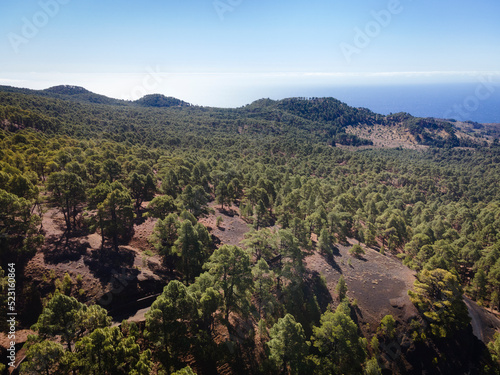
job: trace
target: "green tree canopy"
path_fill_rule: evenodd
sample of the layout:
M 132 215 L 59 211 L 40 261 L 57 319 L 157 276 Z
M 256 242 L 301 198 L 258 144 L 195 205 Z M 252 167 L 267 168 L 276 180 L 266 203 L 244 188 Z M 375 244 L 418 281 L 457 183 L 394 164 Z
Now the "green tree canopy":
M 139 345 L 135 341 L 134 336 L 124 337 L 122 333 L 118 327 L 106 327 L 96 329 L 76 343 L 75 348 L 75 359 L 74 368 L 78 369 L 78 373 L 91 375 L 96 374 L 110 375 L 147 374 L 146 370 L 151 372 L 153 365 L 150 358 L 150 353 L 148 349 L 141 354 Z
M 286 314 L 284 318 L 280 318 L 276 324 L 271 329 L 269 334 L 270 340 L 267 344 L 269 348 L 269 358 L 273 364 L 281 373 L 292 374 L 299 374 L 308 353 L 308 342 L 306 342 L 304 331 L 301 324 L 296 322 L 292 314 Z
M 178 353 L 186 348 L 186 336 L 193 321 L 198 318 L 198 313 L 196 303 L 196 299 L 190 292 L 187 287 L 177 280 L 173 280 L 164 288 L 163 292 L 155 301 L 146 315 L 146 323 L 147 337 L 153 344 L 163 364 L 168 367 L 174 357 L 174 353 Z
M 237 311 L 244 312 L 248 310 L 249 304 L 249 294 L 253 288 L 253 284 L 250 260 L 248 254 L 242 249 L 236 246 L 227 245 L 223 245 L 212 254 L 204 266 L 214 278 L 216 288 L 222 289 L 225 309 L 225 319 L 227 320 L 231 311 Z
M 13 261 L 20 259 L 27 254 L 34 254 L 37 247 L 43 243 L 44 237 L 40 234 L 38 226 L 41 221 L 40 217 L 32 213 L 32 202 L 24 198 L 20 198 L 16 195 L 0 189 L 0 253 L 2 262 Z
M 26 353 L 26 358 L 21 367 L 21 374 L 30 375 L 37 375 L 41 374 L 46 375 L 55 375 L 63 373 L 60 363 L 65 353 L 63 346 L 61 344 L 47 340 L 31 345 Z
M 207 236 L 203 236 L 205 233 L 199 226 L 194 226 L 190 220 L 184 220 L 181 224 L 178 233 L 177 240 L 175 241 L 173 251 L 180 257 L 181 269 L 184 275 L 186 284 L 193 280 L 196 275 L 201 271 L 202 264 L 206 258 L 206 247 L 202 241 Z
M 366 343 L 364 339 L 359 336 L 357 326 L 346 312 L 345 306 L 341 303 L 335 312 L 327 311 L 321 316 L 319 327 L 313 327 L 313 331 L 312 342 L 314 347 L 318 349 L 319 353 L 315 359 L 318 369 L 317 373 L 324 374 L 338 373 L 339 374 L 357 374 L 361 373 L 361 366 L 365 360 L 366 356 Z
M 155 197 L 148 205 L 147 208 L 148 212 L 148 216 L 156 218 L 163 220 L 168 215 L 173 212 L 177 210 L 173 197 L 169 195 L 163 195 Z
M 458 330 L 465 328 L 470 322 L 470 318 L 468 314 L 467 309 L 462 297 L 462 289 L 456 276 L 450 272 L 442 269 L 435 269 L 433 270 L 424 270 L 418 274 L 417 279 L 414 284 L 414 291 L 408 291 L 411 300 L 430 324 L 430 331 L 435 335 L 439 337 L 446 337 L 453 334 Z
M 341 275 L 338 282 L 337 281 L 336 291 L 338 295 L 340 301 L 344 300 L 346 298 L 347 294 L 347 289 L 348 291 L 347 285 L 343 276 Z
M 135 201 L 135 209 L 138 211 L 141 206 L 143 201 L 153 199 L 156 188 L 155 182 L 150 174 L 147 175 L 139 174 L 135 172 L 128 178 L 127 184 L 130 190 L 130 195 Z
M 74 298 L 58 293 L 56 293 L 48 303 L 33 328 L 41 337 L 50 337 L 61 336 L 63 342 L 65 342 L 69 351 L 72 351 L 72 343 L 87 332 L 90 332 L 97 328 L 109 326 L 111 319 L 107 316 L 107 312 L 102 307 L 95 305 L 89 307 L 79 302 Z
M 96 225 L 100 228 L 103 241 L 102 243 L 104 246 L 104 237 L 112 238 L 113 246 L 117 251 L 119 243 L 119 239 L 129 236 L 133 228 L 133 222 L 134 216 L 132 199 L 127 188 L 119 182 L 114 182 L 110 184 L 109 182 L 102 182 L 89 192 L 90 207 L 97 206 L 97 210 Z
M 272 313 L 275 300 L 272 290 L 275 283 L 274 281 L 275 279 L 273 271 L 270 270 L 268 265 L 266 261 L 261 258 L 255 265 L 252 269 L 252 273 L 254 277 L 254 289 L 258 304 L 258 312 L 260 317 L 263 311 L 265 317 L 268 313 Z
M 76 217 L 78 213 L 78 205 L 82 203 L 85 199 L 85 185 L 81 177 L 73 173 L 64 171 L 52 173 L 48 178 L 47 183 L 47 188 L 52 194 L 53 201 L 57 204 L 63 213 L 66 224 L 66 230 L 68 234 L 76 227 Z

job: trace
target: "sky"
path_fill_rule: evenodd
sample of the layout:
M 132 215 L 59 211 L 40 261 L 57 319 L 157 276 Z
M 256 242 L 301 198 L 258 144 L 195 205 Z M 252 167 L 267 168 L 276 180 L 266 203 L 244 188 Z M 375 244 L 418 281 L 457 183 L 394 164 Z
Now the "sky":
M 80 85 L 94 92 L 117 98 L 134 100 L 146 94 L 158 93 L 179 98 L 195 104 L 228 107 L 241 106 L 259 98 L 298 95 L 302 88 L 309 93 L 311 87 L 475 82 L 480 74 L 500 81 L 500 2 L 496 0 L 359 0 L 355 1 L 337 0 L 160 0 L 140 1 L 119 0 L 0 0 L 0 84 L 37 89 L 42 89 L 61 84 Z

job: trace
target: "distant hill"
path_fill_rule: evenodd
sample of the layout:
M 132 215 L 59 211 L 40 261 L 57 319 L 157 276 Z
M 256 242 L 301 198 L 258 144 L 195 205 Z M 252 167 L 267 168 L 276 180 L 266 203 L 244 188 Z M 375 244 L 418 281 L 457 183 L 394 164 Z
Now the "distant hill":
M 160 142 L 177 142 L 184 137 L 237 137 L 276 136 L 300 139 L 332 145 L 416 148 L 415 145 L 437 147 L 477 147 L 483 144 L 484 140 L 463 132 L 450 121 L 428 118 L 419 118 L 403 113 L 386 116 L 375 113 L 365 108 L 354 108 L 334 98 L 289 98 L 281 100 L 261 99 L 246 106 L 235 109 L 214 108 L 194 106 L 179 99 L 158 94 L 148 95 L 134 102 L 115 99 L 93 93 L 82 87 L 64 85 L 42 90 L 30 90 L 0 85 L 0 120 L 4 127 L 33 127 L 40 130 L 63 131 L 69 134 L 94 135 L 98 132 L 109 134 L 112 138 L 137 140 L 137 131 L 141 131 L 144 137 Z M 393 140 L 397 132 L 396 141 L 383 142 L 390 133 Z
M 48 97 L 58 99 L 75 101 L 96 104 L 102 104 L 118 106 L 134 106 L 163 108 L 168 107 L 186 107 L 192 105 L 174 97 L 169 97 L 159 94 L 155 94 L 147 95 L 135 101 L 128 101 L 117 99 L 94 93 L 80 86 L 66 85 L 59 85 L 42 90 L 35 90 L 11 87 L 7 86 L 0 86 L 0 92 L 16 93 L 28 95 L 32 95 Z
M 243 107 L 242 111 L 270 120 L 281 121 L 291 116 L 322 124 L 324 129 L 333 140 L 340 144 L 357 146 L 372 144 L 377 138 L 384 138 L 384 132 L 380 133 L 375 137 L 371 134 L 374 127 L 385 129 L 386 133 L 397 128 L 407 135 L 405 140 L 399 140 L 398 146 L 420 145 L 425 146 L 443 147 L 476 146 L 485 141 L 465 134 L 450 121 L 431 118 L 420 118 L 414 117 L 407 113 L 399 113 L 386 116 L 374 113 L 368 109 L 352 107 L 334 98 L 289 98 L 278 101 L 267 99 L 262 99 Z
M 103 95 L 93 93 L 89 91 L 82 87 L 77 86 L 65 85 L 61 85 L 59 86 L 55 86 L 42 91 L 48 94 L 52 97 L 62 99 L 66 99 L 78 101 L 98 104 L 117 105 L 126 105 L 126 102 L 122 100 L 110 98 Z
M 65 95 L 75 95 L 88 94 L 92 94 L 91 92 L 82 87 L 69 85 L 58 85 L 60 86 L 56 86 L 43 90 L 45 92 L 58 94 Z
M 123 106 L 129 104 L 125 101 L 107 97 L 103 95 L 93 93 L 82 87 L 69 85 L 59 85 L 43 90 L 36 90 L 17 88 L 6 86 L 0 86 L 0 92 L 19 93 L 19 94 L 40 96 L 58 99 L 75 101 L 87 103 L 99 104 L 116 105 Z
M 152 95 L 147 95 L 135 101 L 134 104 L 145 107 L 155 107 L 159 108 L 164 107 L 186 107 L 190 106 L 190 104 L 179 99 L 173 97 L 169 97 L 159 94 L 150 94 Z

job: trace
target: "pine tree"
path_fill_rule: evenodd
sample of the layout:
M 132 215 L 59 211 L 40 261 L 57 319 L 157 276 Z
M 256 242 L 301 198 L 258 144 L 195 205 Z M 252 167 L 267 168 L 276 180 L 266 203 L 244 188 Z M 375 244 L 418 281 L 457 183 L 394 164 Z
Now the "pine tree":
M 21 198 L 0 188 L 0 259 L 5 262 L 9 259 L 23 259 L 26 255 L 31 254 L 43 243 L 44 238 L 40 233 L 38 227 L 41 222 L 41 217 L 32 213 L 33 202 L 24 198 Z
M 148 216 L 160 219 L 164 219 L 167 215 L 177 210 L 174 200 L 171 196 L 167 195 L 163 195 L 156 197 L 148 204 L 147 208 L 148 212 Z
M 312 344 L 320 351 L 320 356 L 315 359 L 318 366 L 318 373 L 323 374 L 329 374 L 333 373 L 344 374 L 357 374 L 361 373 L 361 366 L 365 360 L 366 356 L 366 343 L 364 339 L 359 337 L 357 325 L 351 319 L 345 306 L 341 303 L 335 312 L 327 311 L 321 316 L 319 327 L 313 327 Z
M 196 373 L 190 368 L 192 367 L 187 366 L 177 371 L 172 373 L 172 375 L 196 375 Z
M 134 215 L 131 197 L 125 187 L 119 183 L 113 183 L 111 186 L 111 191 L 103 202 L 98 207 L 98 213 L 101 229 L 104 235 L 112 238 L 114 248 L 118 251 L 119 238 L 130 235 L 130 232 L 133 226 Z
M 326 228 L 323 228 L 318 239 L 318 249 L 323 253 L 327 255 L 332 255 L 332 246 L 333 248 L 332 242 L 333 242 L 332 238 L 330 234 Z
M 26 358 L 21 367 L 21 374 L 48 374 L 46 375 L 64 373 L 63 369 L 61 368 L 60 363 L 65 353 L 63 346 L 61 344 L 47 340 L 30 345 L 26 353 Z
M 344 277 L 341 275 L 338 282 L 336 287 L 336 291 L 339 297 L 340 302 L 346 298 L 347 290 L 348 290 L 347 287 Z
M 37 323 L 31 328 L 36 331 L 43 337 L 50 337 L 61 336 L 62 341 L 66 344 L 69 351 L 72 352 L 72 343 L 86 332 L 90 332 L 96 328 L 109 326 L 111 319 L 107 316 L 107 312 L 102 307 L 95 305 L 89 307 L 79 302 L 74 298 L 62 294 L 56 293 L 48 303 L 39 317 Z
M 349 251 L 349 253 L 353 256 L 357 258 L 360 258 L 363 254 L 364 256 L 365 252 L 362 247 L 358 244 L 355 244 Z
M 186 336 L 193 321 L 198 318 L 198 312 L 196 306 L 196 300 L 187 287 L 177 280 L 173 280 L 164 288 L 163 292 L 155 301 L 146 315 L 146 335 L 153 344 L 161 359 L 164 365 L 168 365 L 175 356 L 177 354 L 188 347 L 187 338 Z
M 479 269 L 475 276 L 474 277 L 472 284 L 473 291 L 473 295 L 477 300 L 481 300 L 485 297 L 486 293 L 486 275 L 483 269 Z
M 259 318 L 264 311 L 264 318 L 268 311 L 269 307 L 271 307 L 274 300 L 274 295 L 270 292 L 274 284 L 274 275 L 272 271 L 270 271 L 269 267 L 266 261 L 261 258 L 256 264 L 253 268 L 252 271 L 254 277 L 255 289 L 255 293 L 257 298 L 258 304 L 258 310 Z
M 200 311 L 206 327 L 207 327 L 210 333 L 213 331 L 214 325 L 214 315 L 221 306 L 223 301 L 220 293 L 212 287 L 208 287 L 202 294 L 199 303 Z
M 387 315 L 382 318 L 382 319 L 380 323 L 380 331 L 385 335 L 391 339 L 394 337 L 395 332 L 395 328 L 396 322 L 393 316 L 391 315 Z
M 408 291 L 410 299 L 423 314 L 430 324 L 431 333 L 439 337 L 445 337 L 465 327 L 469 324 L 470 320 L 465 304 L 462 297 L 463 293 L 457 277 L 453 274 L 443 269 L 436 269 L 432 270 L 424 270 L 418 274 L 417 279 L 414 284 L 414 291 Z
M 135 208 L 138 213 L 143 201 L 153 198 L 156 187 L 152 176 L 148 174 L 147 176 L 139 174 L 135 172 L 130 176 L 127 182 L 128 186 L 130 190 L 131 197 L 135 200 Z
M 223 181 L 221 181 L 217 186 L 215 194 L 216 194 L 216 200 L 218 204 L 221 204 L 221 209 L 223 210 L 224 209 L 224 205 L 229 205 L 231 201 L 231 198 L 228 191 L 228 185 Z
M 295 374 L 299 374 L 308 352 L 308 346 L 302 325 L 296 322 L 294 317 L 290 314 L 286 314 L 284 318 L 280 318 L 276 324 L 271 329 L 269 334 L 270 340 L 267 344 L 269 348 L 269 358 L 275 367 L 283 373 Z
M 74 356 L 75 360 L 74 369 L 78 369 L 78 373 L 91 375 L 94 374 L 110 374 L 119 373 L 128 374 L 145 375 L 151 371 L 153 366 L 149 349 L 140 354 L 140 348 L 133 336 L 124 337 L 122 333 L 118 327 L 107 327 L 96 329 L 76 343 Z
M 156 223 L 151 236 L 149 240 L 158 251 L 160 255 L 163 255 L 165 263 L 169 266 L 171 273 L 175 263 L 174 247 L 175 243 L 178 238 L 178 231 L 180 224 L 177 215 L 172 213 L 162 220 L 161 219 Z
M 192 280 L 194 280 L 194 276 L 200 269 L 204 259 L 203 245 L 200 241 L 193 225 L 190 220 L 184 220 L 181 225 L 178 231 L 178 237 L 174 244 L 175 248 L 174 250 L 181 259 L 181 269 L 185 278 L 186 286 Z
M 76 226 L 76 217 L 78 214 L 78 205 L 82 203 L 85 199 L 85 186 L 83 180 L 75 174 L 64 171 L 52 173 L 49 177 L 47 183 L 47 188 L 52 194 L 52 199 L 60 208 L 63 214 L 66 225 L 66 232 L 68 236 Z
M 277 247 L 275 235 L 269 228 L 264 228 L 259 230 L 252 230 L 249 232 L 245 233 L 245 240 L 242 241 L 242 244 L 247 248 L 252 251 L 257 261 L 263 257 L 269 259 L 273 254 Z
M 265 205 L 263 201 L 259 199 L 256 210 L 256 229 L 266 226 L 266 225 L 268 221 L 268 213 Z
M 207 262 L 204 266 L 214 278 L 216 280 L 215 284 L 218 289 L 222 290 L 225 310 L 225 320 L 227 321 L 231 311 L 238 311 L 244 313 L 248 312 L 250 293 L 253 287 L 253 283 L 249 256 L 244 250 L 236 246 L 223 245 L 212 254 Z

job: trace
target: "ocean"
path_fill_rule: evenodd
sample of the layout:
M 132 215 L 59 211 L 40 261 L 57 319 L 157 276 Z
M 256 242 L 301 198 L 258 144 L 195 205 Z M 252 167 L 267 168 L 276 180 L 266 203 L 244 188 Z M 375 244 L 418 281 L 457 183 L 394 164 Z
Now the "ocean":
M 293 96 L 318 97 L 333 97 L 342 101 L 351 106 L 368 108 L 374 112 L 387 115 L 391 113 L 406 112 L 418 117 L 432 117 L 484 123 L 500 123 L 500 86 L 478 82 L 477 83 L 457 84 L 422 84 L 382 86 L 378 85 L 360 86 L 312 87 L 289 88 L 285 90 L 277 89 L 271 98 L 276 99 Z

